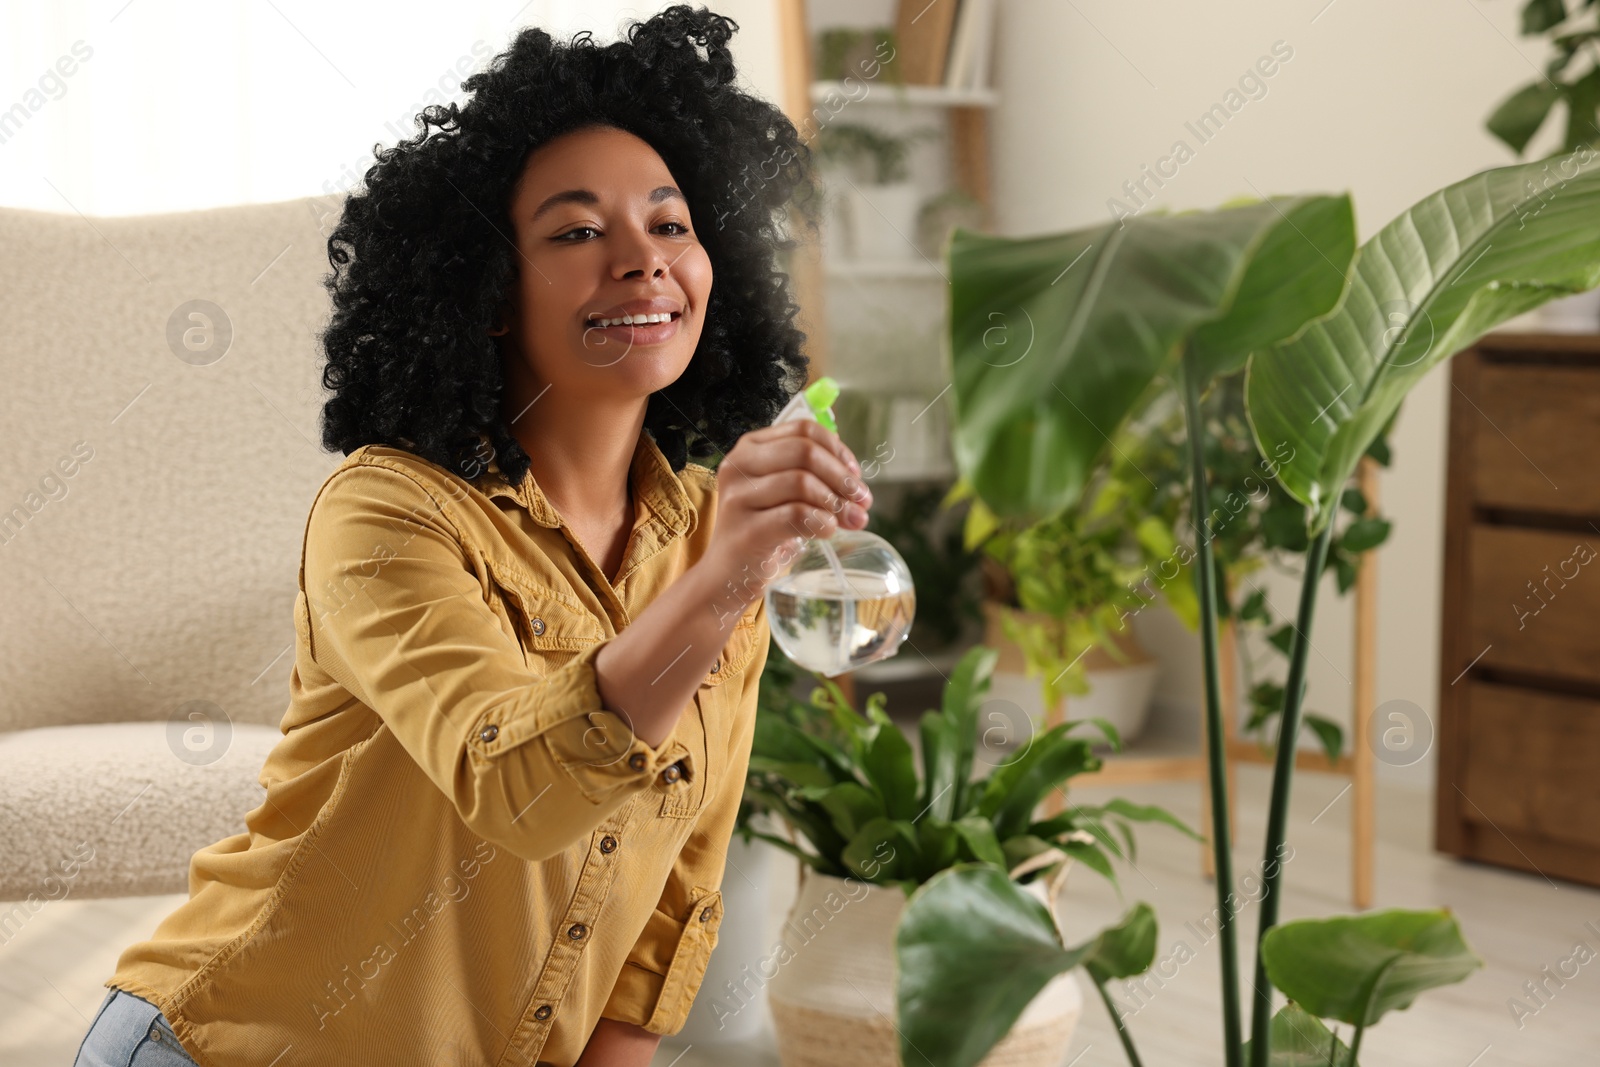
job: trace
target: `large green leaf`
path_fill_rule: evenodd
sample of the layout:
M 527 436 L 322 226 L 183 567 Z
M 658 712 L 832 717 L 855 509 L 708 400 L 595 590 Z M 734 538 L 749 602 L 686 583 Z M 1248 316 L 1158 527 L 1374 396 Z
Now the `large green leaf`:
M 1006 1035 L 1031 1000 L 1055 976 L 1094 958 L 1108 973 L 1133 972 L 1145 937 L 1154 948 L 1154 918 L 1147 905 L 1139 905 L 1119 926 L 1076 948 L 1065 948 L 1049 912 L 1042 903 L 991 866 L 961 863 L 937 874 L 911 894 L 897 929 L 897 1006 L 901 1063 L 942 1067 L 972 1067 Z
M 873 792 L 855 782 L 844 782 L 827 785 L 802 786 L 793 790 L 796 795 L 815 802 L 827 812 L 839 833 L 846 839 L 852 838 L 870 820 L 886 816 L 882 800 Z
M 917 869 L 919 852 L 916 829 L 909 821 L 875 818 L 867 822 L 841 850 L 841 861 L 850 872 L 870 882 L 883 883 L 895 878 L 906 876 Z
M 1269 1050 L 1268 1067 L 1357 1067 L 1350 1057 L 1350 1049 L 1317 1018 L 1291 1002 L 1272 1018 L 1269 1034 Z M 1246 1063 L 1249 1058 L 1250 1042 L 1246 1041 L 1244 1045 Z
M 838 832 L 825 812 L 786 791 L 762 789 L 747 783 L 743 794 L 775 812 L 807 838 L 826 866 L 818 866 L 830 873 L 845 873 L 838 870 L 839 859 L 848 841 Z
M 1463 980 L 1483 963 L 1463 941 L 1457 922 L 1446 910 L 1412 911 L 1395 909 L 1356 916 L 1285 923 L 1267 932 L 1260 952 L 1269 978 L 1280 991 L 1314 1015 L 1360 1026 L 1373 1025 L 1388 1011 L 1404 1009 L 1424 990 Z
M 1507 97 L 1490 116 L 1486 123 L 1487 129 L 1520 155 L 1539 128 L 1544 123 L 1556 101 L 1561 98 L 1560 88 L 1548 80 L 1540 80 L 1526 86 Z
M 1093 980 L 1102 985 L 1114 978 L 1129 978 L 1145 972 L 1152 965 L 1156 948 L 1158 928 L 1154 910 L 1146 903 L 1140 902 L 1133 907 L 1116 926 L 1104 930 L 1090 945 L 1091 950 L 1081 963 Z
M 841 781 L 854 780 L 855 772 L 849 757 L 834 746 L 775 715 L 757 716 L 752 747 L 752 762 L 757 758 L 784 763 L 811 763 L 826 774 L 826 779 L 807 776 L 814 780 Z
M 950 296 L 949 357 L 957 424 L 953 444 L 962 474 L 989 508 L 1002 517 L 1041 518 L 1076 500 L 1099 456 L 1156 376 L 1171 371 L 1192 339 L 1207 374 L 1238 368 L 1254 348 L 1288 337 L 1338 303 L 1356 238 L 1348 196 L 1280 197 L 1205 213 L 1145 215 L 1058 235 L 1018 239 L 954 230 L 947 249 Z
M 1548 160 L 1486 171 L 1429 195 L 1379 231 L 1359 249 L 1347 297 L 1333 313 L 1309 325 L 1299 336 L 1252 355 L 1246 385 L 1248 411 L 1262 454 L 1280 464 L 1277 475 L 1287 490 L 1313 509 L 1311 528 L 1317 532 L 1337 511 L 1340 494 L 1360 458 L 1416 382 L 1433 367 L 1503 321 L 1554 298 L 1600 285 L 1600 152 L 1584 149 Z
M 884 715 L 873 723 L 864 745 L 862 768 L 890 817 L 898 819 L 912 819 L 918 814 L 919 782 L 913 753 L 909 741 L 897 724 Z
M 1098 768 L 1101 762 L 1087 740 L 1066 736 L 1073 724 L 1062 723 L 1038 736 L 1022 755 L 1004 764 L 986 780 L 978 813 L 993 820 L 997 836 L 1002 842 L 1025 831 L 1032 820 L 1034 810 L 1049 790 L 1073 775 Z
M 1003 870 L 1009 869 L 1006 856 L 1002 849 L 989 820 L 979 816 L 968 816 L 960 819 L 953 824 L 956 830 L 976 860 L 990 863 Z
M 943 690 L 942 711 L 925 713 L 920 724 L 923 747 L 924 791 L 920 804 L 934 818 L 951 822 L 966 810 L 965 795 L 968 789 L 976 738 L 978 710 L 989 687 L 991 676 L 999 654 L 997 649 L 978 645 L 967 651 L 957 663 Z

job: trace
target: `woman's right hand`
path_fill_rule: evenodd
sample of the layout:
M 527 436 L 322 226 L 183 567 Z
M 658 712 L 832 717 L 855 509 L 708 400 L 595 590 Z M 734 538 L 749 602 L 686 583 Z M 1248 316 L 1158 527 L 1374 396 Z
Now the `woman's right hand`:
M 710 543 L 700 565 L 709 567 L 722 587 L 742 605 L 757 599 L 808 538 L 828 538 L 841 526 L 851 530 L 865 528 L 872 495 L 861 480 L 859 463 L 836 434 L 809 418 L 753 430 L 740 437 L 717 466 L 717 515 Z

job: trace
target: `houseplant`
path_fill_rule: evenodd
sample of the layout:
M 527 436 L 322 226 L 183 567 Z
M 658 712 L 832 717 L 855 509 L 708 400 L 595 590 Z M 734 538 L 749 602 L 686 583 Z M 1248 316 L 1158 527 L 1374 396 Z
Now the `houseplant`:
M 1177 452 L 1158 436 L 1124 431 L 1076 503 L 1035 521 L 1003 519 L 972 494 L 971 482 L 959 479 L 950 498 L 970 500 L 965 540 L 984 554 L 986 585 L 985 613 L 990 623 L 986 643 L 1006 650 L 996 688 L 1044 722 L 1044 711 L 1065 697 L 1070 717 L 1107 717 L 1125 740 L 1141 730 L 1155 681 L 1156 662 L 1139 643 L 1128 621 L 1146 605 L 1138 586 L 1149 571 L 1173 556 L 1185 492 Z M 1166 588 L 1171 608 L 1192 628 L 1197 625 L 1197 603 L 1188 584 L 1178 579 Z M 1089 710 L 1074 710 L 1080 699 Z
M 1552 54 L 1539 78 L 1513 92 L 1497 106 L 1485 123 L 1487 129 L 1520 157 L 1559 102 L 1565 117 L 1561 143 L 1552 154 L 1569 153 L 1584 145 L 1600 147 L 1600 2 L 1590 0 L 1525 0 L 1521 10 L 1521 36 L 1549 38 Z M 1556 300 L 1541 308 L 1537 319 L 1546 328 L 1588 332 L 1600 330 L 1600 290 Z
M 841 198 L 848 222 L 850 256 L 861 261 L 888 261 L 914 259 L 919 255 L 914 242 L 920 197 L 916 183 L 910 179 L 907 158 L 914 143 L 937 135 L 933 128 L 917 128 L 899 136 L 870 125 L 855 123 L 836 123 L 823 127 L 817 138 L 822 159 L 852 175 Z
M 1132 823 L 1157 821 L 1197 836 L 1165 810 L 1114 800 L 1099 806 L 1073 805 L 1054 817 L 1035 820 L 1033 812 L 1045 795 L 1101 764 L 1085 737 L 1073 736 L 1085 722 L 1064 723 L 1015 745 L 999 746 L 982 709 L 996 652 L 980 645 L 963 654 L 945 688 L 941 707 L 920 718 L 920 771 L 909 740 L 885 713 L 883 693 L 872 694 L 858 714 L 834 682 L 822 677 L 809 702 L 758 718 L 745 794 L 753 804 L 774 813 L 794 832 L 795 840 L 757 830 L 751 832 L 800 859 L 803 881 L 790 926 L 806 933 L 806 923 L 820 907 L 815 940 L 774 960 L 767 988 L 786 1063 L 841 1062 L 833 1043 L 842 1039 L 863 1062 L 892 1063 L 897 1040 L 893 1022 L 893 935 L 908 893 L 955 865 L 991 872 L 1046 912 L 1072 859 L 1117 882 L 1114 864 L 1134 847 Z M 1004 1063 L 1054 1063 L 1076 1017 L 1078 993 L 1070 978 L 1033 991 L 1005 1029 L 1009 1031 L 1032 1003 L 1038 1024 L 1018 1026 Z M 1103 955 L 1146 928 L 1147 910 L 1135 909 L 1125 922 L 1091 942 Z M 877 996 L 883 1015 L 870 1010 Z
M 1268 817 L 1249 1039 L 1244 1033 L 1221 731 L 1215 568 L 1210 537 L 1198 536 L 1191 553 L 1200 605 L 1221 967 L 1223 1059 L 1231 1067 L 1289 1062 L 1356 1063 L 1365 1029 L 1430 987 L 1461 980 L 1480 964 L 1446 911 L 1399 911 L 1279 924 L 1281 863 L 1316 595 L 1347 481 L 1421 375 L 1495 326 L 1552 298 L 1600 286 L 1600 157 L 1583 147 L 1554 160 L 1487 171 L 1429 195 L 1357 248 L 1349 196 L 1280 197 L 1209 212 L 1146 215 L 1071 233 L 1013 240 L 956 232 L 949 243 L 950 341 L 958 464 L 984 502 L 1001 515 L 1047 515 L 1075 501 L 1107 443 L 1155 379 L 1169 376 L 1181 390 L 1189 436 L 1195 527 L 1202 532 L 1212 511 L 1200 397 L 1211 381 L 1244 368 L 1250 427 L 1277 480 L 1299 503 L 1310 542 L 1290 655 Z M 1045 982 L 1083 961 L 1055 935 L 1044 911 L 991 871 L 957 865 L 938 873 L 911 896 L 897 938 L 902 1054 L 956 1067 L 977 1063 Z M 997 322 L 1034 359 L 991 360 Z M 965 999 L 976 983 L 987 989 L 981 1013 Z M 971 942 L 986 945 L 980 967 L 960 949 Z M 1351 1026 L 1348 1048 L 1321 1020 Z M 1121 1018 L 1117 1027 L 1133 1064 L 1140 1061 Z M 1275 1012 L 1275 987 L 1293 1002 Z
M 875 68 L 874 63 L 882 60 L 886 53 L 892 58 L 896 50 L 894 32 L 889 26 L 867 28 L 834 27 L 823 30 L 817 36 L 816 61 L 816 78 L 822 81 L 839 81 Z M 892 62 L 882 65 L 883 78 L 891 84 L 902 84 L 900 66 Z
M 1570 153 L 1582 146 L 1600 144 L 1600 63 L 1596 57 L 1600 44 L 1600 1 L 1588 0 L 1524 0 L 1521 13 L 1521 36 L 1548 36 L 1553 52 L 1539 78 L 1515 90 L 1496 107 L 1484 124 L 1488 130 L 1520 156 L 1558 102 L 1564 104 L 1565 120 L 1562 142 L 1554 154 Z
M 1310 546 L 1300 504 L 1273 478 L 1274 461 L 1263 455 L 1250 429 L 1244 401 L 1244 373 L 1219 377 L 1200 403 L 1209 487 L 1215 521 L 1207 525 L 1214 551 L 1219 619 L 1232 619 L 1240 639 L 1252 632 L 1265 633 L 1263 660 L 1256 659 L 1241 640 L 1240 668 L 1249 713 L 1243 732 L 1269 742 L 1282 704 L 1283 686 L 1277 660 L 1287 661 L 1294 632 L 1293 624 L 1276 617 L 1258 577 L 1267 568 L 1295 576 L 1303 575 L 1304 557 Z M 1391 523 L 1371 510 L 1359 488 L 1347 488 L 1341 500 L 1344 518 L 1330 546 L 1325 568 L 1334 572 L 1339 593 L 1345 595 L 1354 584 L 1361 558 L 1387 540 Z M 1161 439 L 1169 448 L 1149 451 L 1140 468 L 1152 481 L 1183 480 L 1185 508 L 1189 508 L 1185 444 L 1187 433 L 1181 400 L 1169 391 L 1160 394 L 1147 411 L 1135 416 L 1141 432 Z M 1331 762 L 1337 761 L 1343 750 L 1343 729 L 1336 721 L 1307 710 L 1302 725 L 1319 741 Z M 1366 452 L 1382 465 L 1390 463 L 1386 435 L 1381 433 Z

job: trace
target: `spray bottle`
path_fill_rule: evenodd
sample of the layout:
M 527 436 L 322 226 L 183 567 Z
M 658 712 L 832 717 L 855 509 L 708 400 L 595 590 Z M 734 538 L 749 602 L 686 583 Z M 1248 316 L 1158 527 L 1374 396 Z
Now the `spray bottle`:
M 766 590 L 766 608 L 773 635 L 786 656 L 801 667 L 831 676 L 895 655 L 910 630 L 916 600 L 908 566 L 891 544 L 876 534 L 839 527 L 831 537 L 807 539 L 786 569 Z M 841 390 L 835 379 L 823 376 L 795 395 L 775 419 L 774 425 L 798 419 L 815 420 L 837 435 L 838 429 L 831 406 Z

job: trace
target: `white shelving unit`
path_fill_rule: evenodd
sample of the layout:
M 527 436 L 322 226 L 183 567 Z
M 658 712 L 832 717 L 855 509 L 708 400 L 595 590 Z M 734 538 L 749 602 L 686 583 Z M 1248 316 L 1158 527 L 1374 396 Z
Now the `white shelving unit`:
M 941 265 L 921 253 L 883 262 L 835 258 L 825 236 L 822 245 L 795 259 L 793 272 L 803 328 L 810 334 L 811 379 L 832 374 L 848 389 L 871 396 L 920 397 L 914 408 L 907 398 L 896 413 L 891 400 L 884 411 L 885 439 L 892 448 L 895 434 L 906 433 L 914 440 L 920 430 L 943 442 L 943 456 L 915 455 L 920 449 L 904 447 L 868 481 L 889 491 L 877 493 L 881 503 L 912 483 L 950 483 L 956 476 L 943 409 L 917 414 L 923 405 L 948 405 L 948 381 L 938 337 L 945 319 L 946 281 Z M 941 85 L 902 85 L 884 79 L 849 83 L 813 80 L 812 33 L 808 0 L 777 0 L 784 52 L 785 109 L 798 126 L 816 128 L 809 116 L 818 111 L 832 115 L 831 122 L 863 122 L 896 133 L 936 123 L 947 132 L 944 163 L 924 145 L 914 149 L 910 163 L 925 196 L 935 196 L 941 188 L 961 189 L 981 206 L 983 229 L 992 220 L 989 122 L 1001 95 L 991 88 L 952 90 Z M 930 662 L 919 657 L 900 657 L 856 673 L 869 685 L 911 679 L 950 669 L 955 663 Z M 837 679 L 852 699 L 854 674 Z M 874 454 L 872 446 L 857 450 L 864 464 Z

